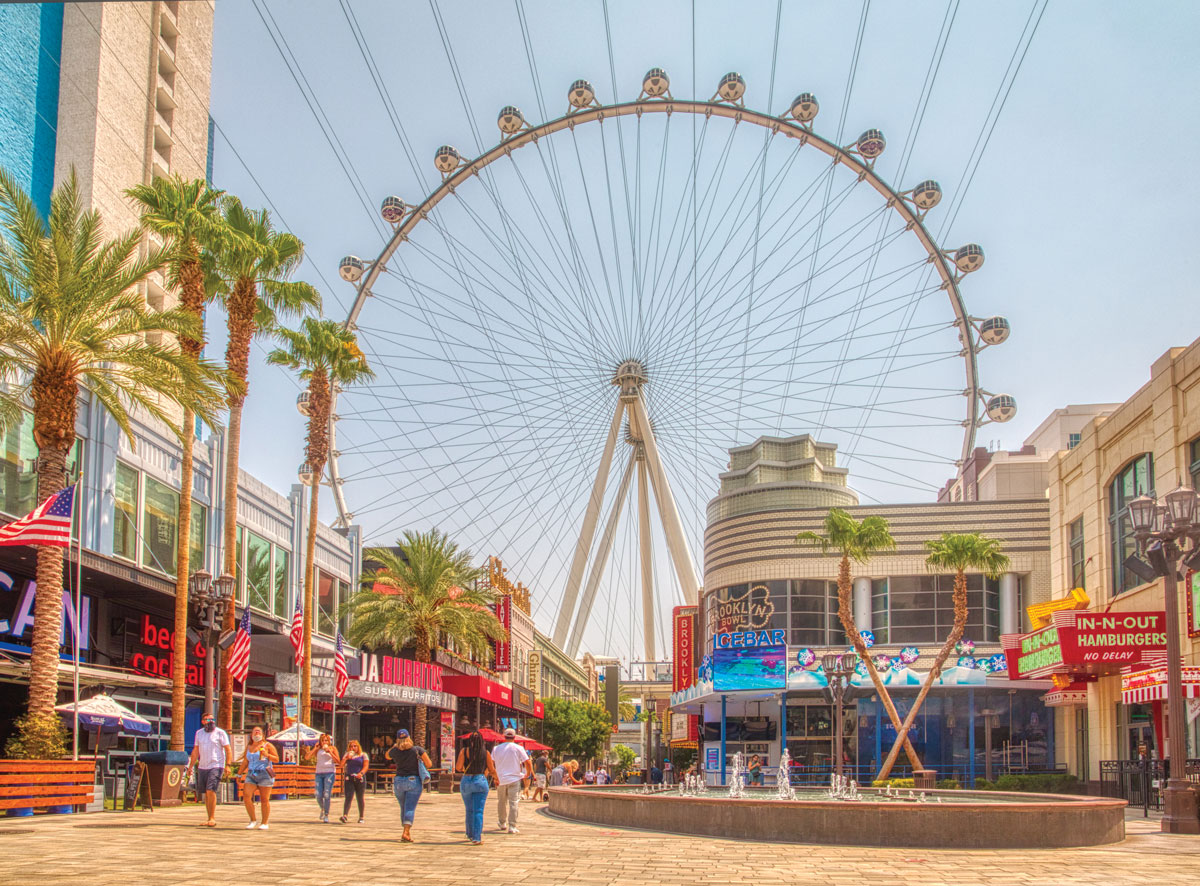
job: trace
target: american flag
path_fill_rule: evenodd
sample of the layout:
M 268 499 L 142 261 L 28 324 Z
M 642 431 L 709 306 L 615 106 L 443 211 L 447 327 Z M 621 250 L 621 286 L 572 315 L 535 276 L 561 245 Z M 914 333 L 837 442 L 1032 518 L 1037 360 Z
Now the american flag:
M 244 684 L 248 676 L 249 670 L 251 639 L 250 608 L 246 608 L 239 623 L 228 664 L 228 672 L 231 678 Z
M 295 652 L 294 659 L 297 667 L 301 667 L 304 661 L 303 648 L 303 611 L 299 600 L 297 600 L 290 631 L 290 640 Z
M 335 682 L 335 693 L 338 698 L 343 697 L 348 689 L 349 681 L 343 647 L 344 639 L 339 631 L 336 637 L 336 644 L 334 660 Z
M 26 516 L 0 529 L 0 545 L 39 545 L 68 547 L 71 542 L 70 537 L 75 487 L 71 486 L 48 498 L 36 509 Z

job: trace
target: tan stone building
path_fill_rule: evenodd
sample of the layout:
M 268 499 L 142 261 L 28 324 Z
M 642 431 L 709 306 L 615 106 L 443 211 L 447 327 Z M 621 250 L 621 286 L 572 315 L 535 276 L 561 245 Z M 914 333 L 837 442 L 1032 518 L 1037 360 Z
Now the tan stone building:
M 1092 420 L 1082 429 L 1077 446 L 1052 458 L 1049 468 L 1049 504 L 1051 515 L 1051 582 L 1056 598 L 1074 587 L 1084 587 L 1090 597 L 1093 610 L 1119 612 L 1161 610 L 1163 605 L 1162 581 L 1144 583 L 1121 565 L 1135 548 L 1125 508 L 1129 500 L 1147 491 L 1162 495 L 1181 483 L 1195 487 L 1200 483 L 1200 343 L 1199 339 L 1188 346 L 1171 349 L 1151 365 L 1150 380 L 1109 415 Z M 1122 704 L 1120 676 L 1103 677 L 1088 687 L 1086 707 L 1065 708 L 1058 711 L 1060 762 L 1092 781 L 1100 780 L 1101 761 L 1130 760 L 1139 741 L 1147 741 L 1156 757 L 1159 753 L 1152 704 Z M 1191 589 L 1179 585 L 1184 665 L 1200 665 L 1200 642 L 1188 636 L 1187 597 Z M 1189 726 L 1190 757 L 1198 755 L 1195 722 Z

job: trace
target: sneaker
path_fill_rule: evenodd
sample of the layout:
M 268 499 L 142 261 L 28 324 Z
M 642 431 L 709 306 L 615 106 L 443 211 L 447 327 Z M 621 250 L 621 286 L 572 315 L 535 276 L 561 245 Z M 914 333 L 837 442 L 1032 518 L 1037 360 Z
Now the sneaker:
M 365 820 L 361 818 L 356 822 L 359 824 L 363 824 Z
M 509 827 L 507 832 L 510 834 L 519 834 L 519 829 L 515 826 Z
M 349 821 L 348 820 L 347 816 L 343 815 L 338 820 L 342 823 L 346 823 Z
M 268 830 L 270 825 L 266 823 L 262 823 L 264 824 L 259 825 L 259 829 L 262 830 Z
M 258 827 L 257 821 L 251 821 L 247 826 L 246 824 L 246 829 L 254 829 Z
M 328 815 L 322 815 L 321 820 L 324 823 L 329 823 Z

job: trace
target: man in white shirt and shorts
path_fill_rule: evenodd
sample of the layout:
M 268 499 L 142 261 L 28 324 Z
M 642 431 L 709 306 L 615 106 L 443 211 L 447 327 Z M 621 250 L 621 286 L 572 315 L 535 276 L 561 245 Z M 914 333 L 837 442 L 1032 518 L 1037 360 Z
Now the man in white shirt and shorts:
M 532 765 L 528 754 L 525 749 L 515 742 L 515 729 L 509 728 L 504 731 L 504 741 L 493 748 L 492 755 L 498 782 L 497 794 L 499 825 L 500 832 L 518 834 L 517 821 L 522 779 L 532 776 Z
M 196 732 L 193 749 L 185 777 L 185 783 L 194 768 L 197 776 L 196 789 L 197 795 L 203 794 L 208 817 L 205 826 L 215 827 L 216 792 L 232 759 L 231 743 L 227 733 L 218 727 L 212 714 L 206 712 L 202 717 L 202 728 Z

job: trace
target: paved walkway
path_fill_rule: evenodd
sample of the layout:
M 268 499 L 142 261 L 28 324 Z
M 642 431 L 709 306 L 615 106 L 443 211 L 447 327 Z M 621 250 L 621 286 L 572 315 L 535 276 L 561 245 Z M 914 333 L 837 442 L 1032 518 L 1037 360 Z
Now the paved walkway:
M 1003 886 L 1078 884 L 1200 884 L 1200 837 L 1167 837 L 1156 833 L 1157 823 L 1130 815 L 1127 840 L 1113 847 L 1046 851 L 971 851 L 889 850 L 715 840 L 577 824 L 554 819 L 540 807 L 521 804 L 521 834 L 503 835 L 495 832 L 495 802 L 489 797 L 483 846 L 471 846 L 462 835 L 463 809 L 459 796 L 425 795 L 418 809 L 414 845 L 399 843 L 399 811 L 390 796 L 368 796 L 367 824 L 320 824 L 312 801 L 279 802 L 274 806 L 271 831 L 246 831 L 242 806 L 219 806 L 217 830 L 200 828 L 204 815 L 198 808 L 0 820 L 0 882 L 7 884 L 112 883 L 163 884 L 349 884 L 353 886 L 420 883 L 543 886 L 634 886 L 641 883 L 657 886 L 740 883 L 764 886 L 877 883 L 892 886 L 945 884 Z

